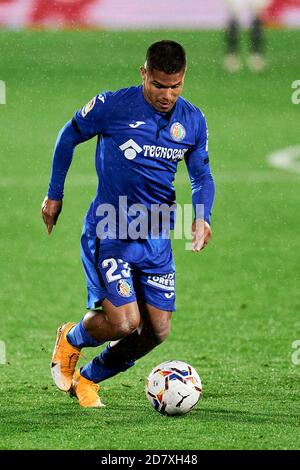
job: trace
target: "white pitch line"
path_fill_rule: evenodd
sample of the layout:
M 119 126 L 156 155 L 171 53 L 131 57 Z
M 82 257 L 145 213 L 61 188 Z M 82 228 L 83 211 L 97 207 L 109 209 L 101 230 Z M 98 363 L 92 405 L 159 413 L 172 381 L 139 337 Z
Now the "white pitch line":
M 299 174 L 300 172 L 300 161 L 297 161 L 297 159 L 300 159 L 300 145 L 296 145 L 298 146 L 288 147 L 280 150 L 272 153 L 273 154 L 268 155 L 267 159 L 270 165 L 274 167 L 282 170 L 286 170 L 291 172 Z

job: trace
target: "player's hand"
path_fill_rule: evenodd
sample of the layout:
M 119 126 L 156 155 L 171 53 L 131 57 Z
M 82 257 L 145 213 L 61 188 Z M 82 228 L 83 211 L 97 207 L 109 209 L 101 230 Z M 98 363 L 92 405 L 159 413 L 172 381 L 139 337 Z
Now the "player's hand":
M 60 201 L 50 199 L 46 196 L 42 204 L 41 211 L 42 217 L 47 229 L 49 235 L 51 234 L 53 227 L 53 225 L 56 225 L 57 220 L 62 209 L 62 200 L 58 200 Z
M 193 235 L 192 244 L 192 251 L 194 252 L 198 252 L 203 249 L 205 248 L 212 236 L 212 231 L 210 226 L 205 220 L 201 219 L 196 219 L 192 224 L 192 237 Z

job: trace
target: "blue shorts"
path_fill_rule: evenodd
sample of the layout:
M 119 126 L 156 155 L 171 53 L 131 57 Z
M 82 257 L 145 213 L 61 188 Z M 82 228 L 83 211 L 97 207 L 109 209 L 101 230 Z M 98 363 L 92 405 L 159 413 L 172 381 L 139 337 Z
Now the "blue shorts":
M 175 267 L 172 252 L 170 239 L 160 239 L 136 241 L 112 240 L 107 239 L 101 240 L 96 236 L 91 235 L 84 225 L 81 240 L 81 256 L 86 277 L 88 294 L 87 309 L 94 309 L 101 306 L 102 301 L 106 298 L 117 307 L 133 301 L 142 301 L 163 310 L 175 311 Z

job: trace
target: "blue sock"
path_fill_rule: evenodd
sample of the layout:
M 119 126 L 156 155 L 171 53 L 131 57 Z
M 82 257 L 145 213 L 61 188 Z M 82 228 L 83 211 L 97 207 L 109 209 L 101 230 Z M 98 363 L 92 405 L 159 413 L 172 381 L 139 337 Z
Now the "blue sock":
M 83 348 L 84 347 L 95 347 L 100 345 L 106 342 L 106 341 L 99 342 L 91 337 L 87 332 L 85 328 L 83 323 L 83 319 L 77 324 L 68 332 L 67 337 L 68 342 L 73 346 L 79 349 Z
M 80 374 L 87 379 L 92 381 L 96 383 L 100 382 L 117 374 L 126 370 L 134 365 L 136 363 L 133 361 L 125 361 L 120 358 L 112 360 L 109 356 L 111 348 L 109 344 L 102 352 L 99 356 L 96 357 L 81 369 Z

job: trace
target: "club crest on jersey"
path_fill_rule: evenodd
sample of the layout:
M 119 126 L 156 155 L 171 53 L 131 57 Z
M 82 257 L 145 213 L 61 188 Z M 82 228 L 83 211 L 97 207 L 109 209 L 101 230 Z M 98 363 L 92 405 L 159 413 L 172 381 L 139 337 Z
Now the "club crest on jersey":
M 117 289 L 118 294 L 123 297 L 129 297 L 132 295 L 133 291 L 130 282 L 124 279 L 120 279 L 118 282 L 116 287 Z
M 182 141 L 184 138 L 186 134 L 185 128 L 184 127 L 181 123 L 177 122 L 175 123 L 173 123 L 170 130 L 170 134 L 174 141 Z
M 96 102 L 96 97 L 94 97 L 83 107 L 81 113 L 83 118 L 84 117 L 85 117 L 93 108 Z

